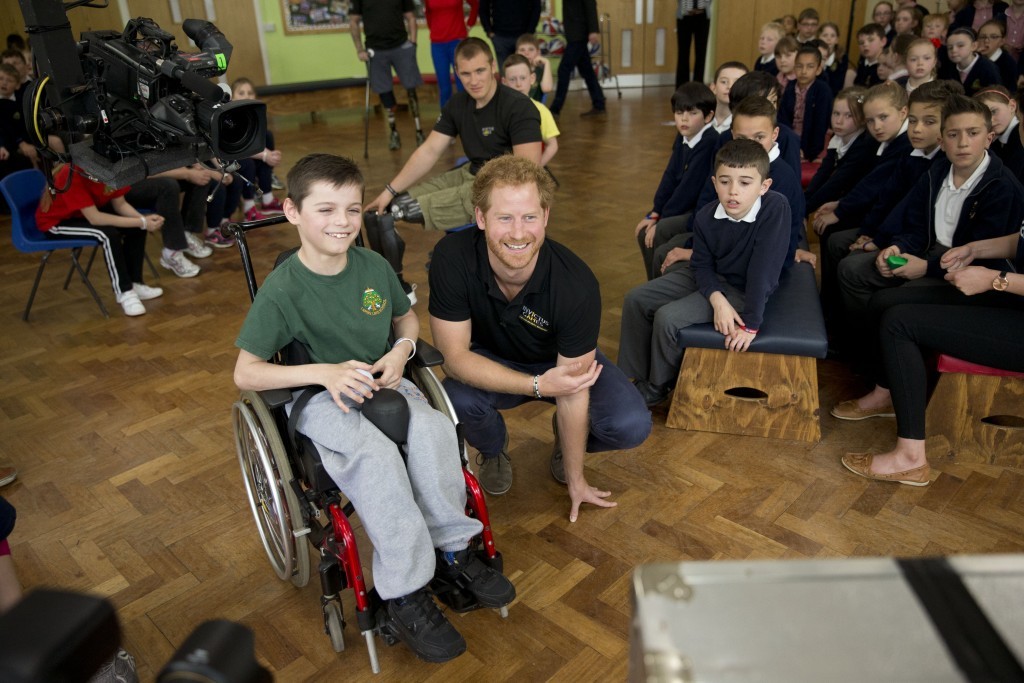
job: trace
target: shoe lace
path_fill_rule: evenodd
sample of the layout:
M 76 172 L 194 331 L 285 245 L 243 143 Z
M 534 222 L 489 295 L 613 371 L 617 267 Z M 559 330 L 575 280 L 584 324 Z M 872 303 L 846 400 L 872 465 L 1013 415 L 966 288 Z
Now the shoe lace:
M 445 623 L 445 618 L 435 602 L 425 591 L 420 590 L 404 598 L 397 602 L 401 619 L 410 630 L 417 631 L 426 626 L 431 625 L 437 626 Z

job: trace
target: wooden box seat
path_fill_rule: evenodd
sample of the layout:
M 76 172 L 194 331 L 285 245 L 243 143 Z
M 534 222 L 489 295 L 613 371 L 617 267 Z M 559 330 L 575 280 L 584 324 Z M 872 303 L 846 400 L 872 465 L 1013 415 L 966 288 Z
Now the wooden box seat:
M 813 269 L 809 264 L 795 264 L 782 275 L 779 286 L 767 303 L 762 327 L 747 352 L 740 353 L 724 350 L 723 336 L 709 323 L 688 327 L 678 333 L 678 342 L 687 349 L 683 359 L 666 425 L 673 428 L 817 442 L 821 436 L 816 360 L 827 355 L 827 337 Z
M 940 377 L 928 405 L 926 419 L 930 451 L 960 462 L 971 462 L 1024 468 L 1024 373 L 1010 372 L 971 363 L 946 355 L 940 355 L 938 365 Z

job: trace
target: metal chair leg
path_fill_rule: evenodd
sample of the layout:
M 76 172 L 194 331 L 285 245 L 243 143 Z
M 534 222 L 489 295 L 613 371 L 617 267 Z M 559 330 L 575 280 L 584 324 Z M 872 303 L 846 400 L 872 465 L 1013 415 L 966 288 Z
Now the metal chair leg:
M 155 280 L 156 279 L 160 279 L 160 274 L 155 267 L 148 253 L 144 252 L 145 260 Z
M 72 253 L 73 266 L 78 272 L 81 279 L 88 289 L 94 300 L 97 304 L 105 318 L 109 318 L 109 314 L 102 301 L 87 275 L 88 270 L 83 270 L 78 260 L 77 255 Z M 93 258 L 90 258 L 90 267 Z M 95 257 L 95 249 L 92 256 Z
M 23 321 L 28 322 L 30 310 L 34 300 L 44 269 L 49 257 L 52 255 L 53 251 L 48 251 L 43 254 L 40 261 L 40 265 L 35 278 L 25 310 L 22 317 Z

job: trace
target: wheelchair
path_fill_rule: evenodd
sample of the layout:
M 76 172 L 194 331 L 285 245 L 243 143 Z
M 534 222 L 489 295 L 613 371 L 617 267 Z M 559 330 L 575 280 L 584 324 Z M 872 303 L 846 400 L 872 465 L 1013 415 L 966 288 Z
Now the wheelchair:
M 354 509 L 324 468 L 315 444 L 295 429 L 300 403 L 323 388 L 306 388 L 295 401 L 291 421 L 284 407 L 293 399 L 293 390 L 243 391 L 231 410 L 237 455 L 252 513 L 270 564 L 279 578 L 301 588 L 307 584 L 312 572 L 307 542 L 321 559 L 316 569 L 322 587 L 321 606 L 325 630 L 336 653 L 344 650 L 344 620 L 341 592 L 352 588 L 357 625 L 366 643 L 372 672 L 380 673 L 375 635 L 391 646 L 398 640 L 384 628 L 382 602 L 374 589 L 367 589 L 350 520 Z M 406 367 L 407 376 L 418 386 L 430 404 L 455 423 L 467 495 L 466 514 L 481 521 L 483 530 L 468 546 L 483 561 L 500 573 L 503 567 L 502 557 L 495 547 L 483 491 L 468 466 L 467 448 L 452 406 L 433 369 L 444 362 L 441 353 L 422 340 L 417 341 L 417 354 Z M 394 422 L 395 408 L 407 409 L 404 399 L 392 390 L 382 389 L 362 407 L 363 415 L 395 441 L 404 457 L 404 425 Z M 282 215 L 256 221 L 227 224 L 221 231 L 238 245 L 251 300 L 256 296 L 257 287 L 246 232 L 287 221 Z M 429 586 L 434 595 L 451 609 L 461 613 L 482 607 L 474 597 L 455 584 L 434 579 Z M 274 362 L 293 364 L 309 362 L 304 347 L 294 342 L 275 356 Z M 292 253 L 293 249 L 278 256 L 277 265 Z M 507 606 L 498 611 L 507 618 Z

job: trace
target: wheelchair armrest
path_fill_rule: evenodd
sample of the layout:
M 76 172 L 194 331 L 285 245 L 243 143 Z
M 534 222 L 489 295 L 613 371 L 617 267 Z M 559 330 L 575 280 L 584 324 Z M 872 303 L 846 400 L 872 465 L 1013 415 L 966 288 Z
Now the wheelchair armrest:
M 289 389 L 272 389 L 257 392 L 266 404 L 268 409 L 273 410 L 283 406 L 292 400 L 292 391 Z
M 423 339 L 417 340 L 417 352 L 412 361 L 415 366 L 420 367 L 430 367 L 439 366 L 444 363 L 444 358 L 442 353 L 435 347 Z

